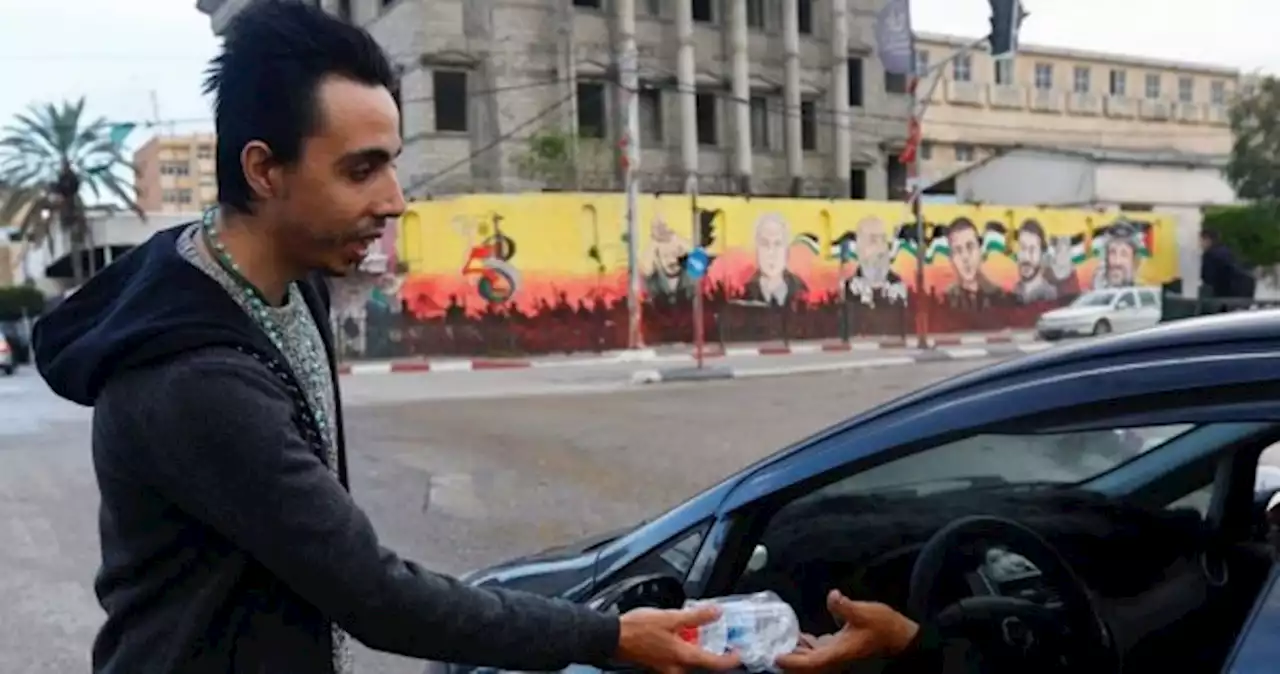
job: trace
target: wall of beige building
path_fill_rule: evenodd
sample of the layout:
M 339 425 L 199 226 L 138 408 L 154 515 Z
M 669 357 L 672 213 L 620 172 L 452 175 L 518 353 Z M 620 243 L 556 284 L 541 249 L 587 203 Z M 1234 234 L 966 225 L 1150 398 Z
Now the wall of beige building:
M 206 133 L 180 135 L 155 135 L 134 152 L 133 162 L 138 171 L 135 180 L 137 202 L 146 213 L 181 213 L 198 212 L 216 201 L 215 135 Z
M 985 49 L 974 50 L 965 61 L 942 68 L 922 127 L 927 146 L 922 153 L 922 170 L 927 181 L 940 179 L 989 156 L 996 149 L 1014 144 L 1142 150 L 1166 150 L 1205 155 L 1226 155 L 1232 145 L 1226 109 L 1241 80 L 1241 71 L 1232 68 L 1029 45 L 998 75 L 995 61 Z M 974 40 L 954 36 L 922 35 L 917 39 L 920 65 L 938 64 Z M 1113 94 L 1114 79 L 1123 79 L 1123 93 Z M 1148 91 L 1150 77 L 1157 83 L 1154 90 Z M 967 71 L 968 78 L 958 77 L 957 69 Z
M 748 0 L 743 0 L 738 13 L 723 11 L 736 5 L 711 1 L 712 21 L 687 21 L 698 2 L 687 0 L 601 2 L 601 9 L 577 6 L 570 0 L 395 0 L 350 0 L 351 21 L 366 27 L 404 69 L 402 88 L 406 150 L 401 162 L 402 178 L 412 194 L 531 188 L 513 167 L 513 157 L 523 150 L 523 139 L 543 125 L 573 132 L 583 100 L 572 100 L 576 82 L 606 82 L 604 156 L 587 156 L 583 188 L 618 189 L 615 157 L 621 92 L 610 84 L 615 66 L 619 7 L 634 6 L 640 78 L 654 104 L 643 107 L 641 177 L 648 190 L 681 191 L 688 173 L 698 173 L 703 191 L 735 191 L 747 171 L 754 193 L 787 193 L 794 178 L 803 178 L 807 193 L 848 192 L 851 168 L 862 169 L 866 197 L 883 199 L 887 193 L 887 162 L 905 134 L 906 95 L 886 92 L 883 70 L 873 51 L 872 21 L 883 0 L 850 0 L 840 3 L 791 0 L 761 2 L 763 25 L 746 25 Z M 470 104 L 465 131 L 443 130 L 437 120 L 438 72 L 465 72 Z M 717 135 L 714 143 L 696 142 L 697 113 L 688 109 L 695 93 L 711 94 Z M 858 105 L 849 106 L 847 58 L 857 58 L 862 76 Z M 807 5 L 809 34 L 787 33 L 792 24 L 784 10 Z M 802 139 L 812 141 L 788 162 L 787 138 Z M 766 100 L 763 114 L 751 112 L 741 94 Z M 812 114 L 811 130 L 801 134 L 801 101 Z M 321 0 L 326 9 L 340 13 L 349 4 L 341 0 Z M 529 119 L 571 98 L 537 124 Z M 745 66 L 736 55 L 735 45 L 746 50 Z

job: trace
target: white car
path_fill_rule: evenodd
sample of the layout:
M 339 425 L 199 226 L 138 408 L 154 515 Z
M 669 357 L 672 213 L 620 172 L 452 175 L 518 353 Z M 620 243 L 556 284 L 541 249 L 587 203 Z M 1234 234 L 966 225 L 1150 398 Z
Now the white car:
M 1036 330 L 1041 339 L 1053 340 L 1071 336 L 1098 335 L 1114 332 L 1127 332 L 1155 326 L 1161 320 L 1161 294 L 1160 289 L 1145 287 L 1094 290 L 1084 293 L 1068 305 L 1045 312 L 1038 320 Z

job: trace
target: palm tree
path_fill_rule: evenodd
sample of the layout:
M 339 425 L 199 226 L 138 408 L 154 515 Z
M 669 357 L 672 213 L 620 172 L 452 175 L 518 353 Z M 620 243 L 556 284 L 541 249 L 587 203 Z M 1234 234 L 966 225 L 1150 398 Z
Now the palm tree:
M 121 177 L 121 172 L 136 173 L 136 168 L 122 155 L 121 140 L 132 126 L 109 123 L 104 117 L 88 122 L 84 116 L 85 98 L 76 101 L 30 107 L 27 113 L 15 115 L 14 123 L 0 131 L 0 194 L 0 223 L 18 223 L 18 237 L 32 246 L 49 241 L 53 223 L 57 221 L 69 235 L 74 282 L 78 286 L 86 277 L 83 255 L 90 239 L 85 192 L 97 201 L 106 196 L 113 197 L 141 217 L 146 217 L 135 201 L 131 182 Z

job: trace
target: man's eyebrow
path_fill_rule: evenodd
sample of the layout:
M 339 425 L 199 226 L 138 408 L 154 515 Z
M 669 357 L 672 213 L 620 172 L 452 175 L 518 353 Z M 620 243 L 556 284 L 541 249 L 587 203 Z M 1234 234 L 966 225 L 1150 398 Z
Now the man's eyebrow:
M 384 164 L 389 163 L 400 156 L 403 151 L 403 145 L 393 153 L 385 148 L 378 147 L 361 149 L 343 155 L 339 161 L 339 163 L 347 165 L 358 163 Z

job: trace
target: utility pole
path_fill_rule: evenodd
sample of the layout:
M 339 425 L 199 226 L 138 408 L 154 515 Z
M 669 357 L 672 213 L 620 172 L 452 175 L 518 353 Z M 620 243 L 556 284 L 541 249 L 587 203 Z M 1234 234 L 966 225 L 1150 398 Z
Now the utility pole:
M 628 347 L 634 349 L 641 348 L 643 344 L 641 325 L 641 283 L 638 262 L 638 175 L 640 159 L 638 104 L 638 56 L 636 37 L 634 0 L 616 0 L 619 40 L 619 66 L 623 119 L 621 143 L 622 165 L 626 199 L 626 229 L 628 260 Z

